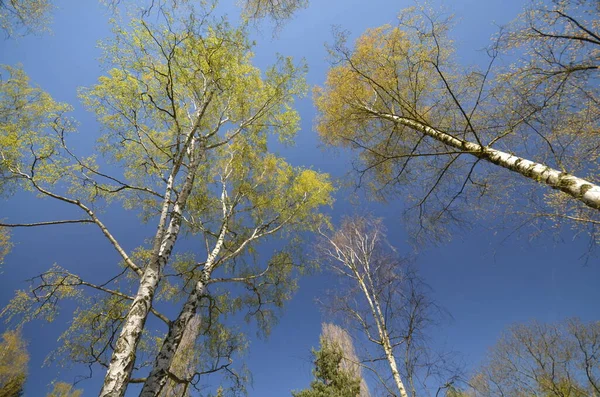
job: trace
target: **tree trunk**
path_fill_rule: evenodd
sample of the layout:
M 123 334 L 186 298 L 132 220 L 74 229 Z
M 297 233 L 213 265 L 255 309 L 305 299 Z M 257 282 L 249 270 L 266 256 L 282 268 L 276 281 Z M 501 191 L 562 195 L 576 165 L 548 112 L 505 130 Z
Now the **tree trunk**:
M 459 139 L 412 119 L 379 112 L 373 109 L 362 106 L 365 111 L 377 116 L 411 128 L 451 147 L 464 151 L 472 155 L 536 181 L 544 183 L 567 194 L 591 208 L 600 210 L 600 186 L 586 180 L 535 162 L 475 143 Z
M 179 234 L 182 214 L 189 195 L 192 189 L 196 171 L 202 157 L 199 153 L 192 162 L 181 192 L 172 210 L 170 224 L 161 240 L 162 224 L 158 227 L 157 236 L 161 241 L 159 249 L 145 270 L 140 282 L 140 286 L 123 324 L 121 332 L 117 340 L 99 397 L 123 397 L 133 370 L 137 347 L 149 312 L 151 308 L 154 294 L 161 276 L 162 269 L 168 260 Z
M 394 381 L 395 382 L 400 394 L 400 397 L 408 397 L 405 387 L 401 379 L 400 375 L 393 352 L 390 345 L 389 338 L 385 334 L 384 347 L 384 351 L 392 373 Z
M 172 363 L 169 370 L 171 375 L 176 377 L 168 379 L 159 397 L 184 397 L 188 396 L 187 391 L 190 387 L 190 383 L 179 383 L 176 379 L 188 379 L 194 376 L 196 369 L 196 363 L 195 359 L 196 353 L 196 341 L 200 332 L 201 322 L 201 316 L 197 314 L 189 320 L 189 322 L 184 332 L 180 343 L 177 349 Z
M 216 257 L 220 252 L 224 242 L 227 231 L 227 213 L 225 205 L 225 189 L 222 196 L 222 200 L 224 207 L 223 217 L 224 217 L 220 233 L 213 249 L 208 256 L 206 263 L 200 277 L 188 299 L 184 305 L 178 317 L 171 325 L 167 336 L 155 361 L 152 369 L 143 386 L 140 397 L 158 397 L 162 390 L 168 379 L 170 369 L 186 328 L 189 322 L 196 313 L 201 297 L 205 294 L 207 285 L 212 273 Z
M 396 386 L 401 397 L 408 397 L 407 393 L 399 372 L 395 358 L 393 354 L 389 337 L 385 323 L 385 319 L 382 313 L 376 296 L 372 297 L 367 286 L 364 281 L 363 277 L 357 272 L 356 273 L 357 279 L 362 290 L 369 305 L 377 327 L 382 346 L 392 374 Z M 365 273 L 368 274 L 369 270 L 365 269 Z
M 152 369 L 145 382 L 139 397 L 154 397 L 159 396 L 168 379 L 169 373 L 173 360 L 183 338 L 184 333 L 190 320 L 195 316 L 201 297 L 206 291 L 206 282 L 209 276 L 204 274 L 199 282 L 197 282 L 193 292 L 189 296 L 178 317 L 172 324 L 166 337 L 156 358 Z

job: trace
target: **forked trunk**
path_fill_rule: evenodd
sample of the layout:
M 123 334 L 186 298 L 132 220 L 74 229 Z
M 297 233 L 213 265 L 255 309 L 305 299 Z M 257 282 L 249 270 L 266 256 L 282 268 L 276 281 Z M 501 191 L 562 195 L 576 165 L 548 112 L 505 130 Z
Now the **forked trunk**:
M 124 396 L 135 362 L 137 348 L 147 317 L 152 306 L 152 302 L 159 279 L 161 270 L 166 264 L 179 233 L 179 222 L 172 220 L 160 253 L 147 267 L 140 282 L 140 286 L 123 324 L 121 333 L 117 340 L 110 364 L 105 377 L 103 387 L 100 394 L 101 397 L 120 397 Z
M 190 166 L 188 174 L 178 198 L 172 209 L 169 225 L 162 238 L 163 230 L 160 225 L 156 237 L 160 242 L 160 246 L 151 261 L 146 268 L 140 282 L 140 286 L 129 311 L 123 323 L 121 332 L 117 340 L 99 397 L 123 397 L 132 373 L 135 362 L 137 347 L 148 315 L 152 306 L 153 299 L 162 271 L 168 260 L 179 234 L 182 214 L 186 203 L 193 186 L 196 171 L 202 156 L 198 154 Z M 168 204 L 168 199 L 164 202 Z
M 193 291 L 189 296 L 178 317 L 171 325 L 167 336 L 155 361 L 152 369 L 144 384 L 140 397 L 158 397 L 166 383 L 168 379 L 170 369 L 188 324 L 195 314 L 200 302 L 201 297 L 206 293 L 206 287 L 210 279 L 212 271 L 214 267 L 216 259 L 220 252 L 224 242 L 227 231 L 227 211 L 225 206 L 226 198 L 225 188 L 222 197 L 222 201 L 224 205 L 223 214 L 224 218 L 222 227 L 217 240 L 213 249 L 208 256 L 199 280 L 197 282 Z

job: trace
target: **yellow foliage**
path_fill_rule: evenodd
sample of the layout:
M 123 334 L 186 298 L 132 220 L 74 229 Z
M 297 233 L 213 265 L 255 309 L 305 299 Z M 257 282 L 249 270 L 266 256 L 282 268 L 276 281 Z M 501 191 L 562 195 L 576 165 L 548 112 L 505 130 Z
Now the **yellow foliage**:
M 57 382 L 53 384 L 53 390 L 45 397 L 80 397 L 84 391 L 80 389 L 74 389 L 73 385 L 63 382 Z
M 9 331 L 2 334 L 2 342 L 0 342 L 0 395 L 7 396 L 16 395 L 25 382 L 27 374 L 27 367 L 29 359 L 29 355 L 26 349 L 26 342 L 22 339 L 21 330 Z

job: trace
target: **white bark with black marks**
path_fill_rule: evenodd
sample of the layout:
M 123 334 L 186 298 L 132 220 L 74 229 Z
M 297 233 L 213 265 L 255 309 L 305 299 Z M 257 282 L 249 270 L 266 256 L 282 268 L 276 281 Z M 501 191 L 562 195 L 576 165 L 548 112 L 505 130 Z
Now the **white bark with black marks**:
M 389 120 L 417 131 L 447 145 L 514 172 L 533 180 L 540 182 L 565 193 L 593 209 L 600 210 L 600 186 L 589 181 L 536 162 L 469 141 L 462 140 L 412 119 L 391 114 L 382 113 L 363 105 L 364 110 L 375 116 Z
M 161 241 L 159 248 L 146 268 L 140 282 L 140 286 L 125 320 L 114 350 L 99 397 L 123 397 L 132 373 L 136 357 L 136 350 L 150 310 L 155 292 L 163 269 L 169 258 L 179 234 L 183 211 L 194 183 L 195 174 L 203 155 L 197 153 L 191 164 L 183 186 L 170 214 L 169 226 L 163 234 L 163 223 L 161 222 L 157 231 L 156 241 Z M 164 204 L 168 205 L 168 194 Z
M 400 397 L 408 397 L 404 384 L 401 378 L 391 344 L 389 334 L 387 330 L 385 319 L 378 301 L 374 295 L 372 298 L 370 291 L 365 282 L 364 278 L 357 272 L 356 273 L 357 280 L 369 305 L 371 312 L 376 324 L 380 339 L 380 343 L 383 348 L 385 356 L 391 371 L 394 382 L 398 390 Z
M 196 283 L 194 289 L 188 298 L 176 320 L 169 326 L 169 331 L 154 362 L 153 367 L 143 386 L 140 397 L 158 397 L 163 389 L 170 375 L 169 371 L 182 340 L 185 331 L 190 321 L 195 315 L 201 299 L 206 293 L 206 288 L 214 268 L 216 259 L 222 249 L 228 229 L 227 226 L 229 215 L 227 207 L 227 192 L 224 182 L 221 196 L 221 200 L 223 208 L 223 219 L 220 232 L 213 248 L 209 254 L 198 281 Z

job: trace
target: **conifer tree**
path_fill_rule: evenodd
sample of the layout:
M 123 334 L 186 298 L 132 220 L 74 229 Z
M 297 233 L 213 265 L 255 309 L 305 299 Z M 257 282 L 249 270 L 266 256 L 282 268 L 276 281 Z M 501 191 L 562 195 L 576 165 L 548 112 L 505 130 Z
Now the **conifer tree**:
M 361 378 L 357 377 L 347 370 L 341 365 L 344 358 L 342 348 L 338 345 L 328 340 L 322 336 L 320 340 L 321 350 L 313 350 L 315 368 L 313 372 L 315 379 L 307 389 L 297 392 L 292 392 L 293 397 L 358 397 L 360 393 Z

